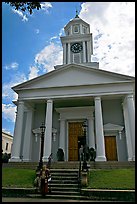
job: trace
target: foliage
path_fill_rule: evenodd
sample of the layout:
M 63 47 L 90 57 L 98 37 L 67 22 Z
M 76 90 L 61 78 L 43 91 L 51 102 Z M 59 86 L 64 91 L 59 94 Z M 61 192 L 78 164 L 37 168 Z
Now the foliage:
M 41 4 L 40 3 L 42 2 L 4 2 L 11 5 L 9 6 L 15 7 L 15 10 L 20 10 L 24 12 L 27 11 L 31 14 L 32 14 L 34 9 L 38 9 L 37 10 L 41 9 Z
M 57 152 L 57 160 L 60 161 L 64 161 L 64 154 L 63 149 L 59 148 Z
M 93 169 L 89 171 L 89 177 L 88 182 L 89 180 L 88 188 L 101 189 L 135 189 L 135 169 L 133 168 L 129 169 L 111 169 L 103 170 L 105 169 L 93 170 Z
M 2 152 L 2 163 L 8 163 L 9 160 L 11 156 L 10 152 L 9 154 L 5 153 L 3 154 Z
M 7 187 L 23 187 L 25 188 L 34 187 L 35 171 L 36 170 L 28 169 L 22 169 L 3 167 L 2 170 L 2 186 Z

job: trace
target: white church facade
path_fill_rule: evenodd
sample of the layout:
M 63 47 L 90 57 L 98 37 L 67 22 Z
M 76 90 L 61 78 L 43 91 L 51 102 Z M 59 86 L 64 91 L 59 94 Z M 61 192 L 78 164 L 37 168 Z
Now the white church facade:
M 10 161 L 15 162 L 21 161 L 28 162 L 39 162 L 41 142 L 40 126 L 43 122 L 45 125 L 44 146 L 43 161 L 47 161 L 51 152 L 53 156 L 53 161 L 57 161 L 57 152 L 59 148 L 63 148 L 65 161 L 78 161 L 79 157 L 78 153 L 81 144 L 85 144 L 90 148 L 92 147 L 96 149 L 96 161 L 135 161 L 135 109 L 134 102 L 135 78 L 130 76 L 120 74 L 99 69 L 99 63 L 91 62 L 91 56 L 93 53 L 93 43 L 89 25 L 77 16 L 64 27 L 65 32 L 65 36 L 61 37 L 63 49 L 63 64 L 54 66 L 54 70 L 33 79 L 25 82 L 13 87 L 13 89 L 18 95 L 18 100 L 14 102 L 17 106 L 16 120 L 15 125 L 12 152 Z M 87 124 L 86 130 L 86 135 L 83 134 L 83 121 Z

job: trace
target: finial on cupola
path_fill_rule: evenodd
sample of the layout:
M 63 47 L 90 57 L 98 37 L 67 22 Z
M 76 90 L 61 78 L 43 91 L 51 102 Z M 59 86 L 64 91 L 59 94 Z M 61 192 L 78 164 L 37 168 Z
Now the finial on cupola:
M 78 14 L 78 10 L 76 8 L 76 14 L 75 18 L 79 18 Z

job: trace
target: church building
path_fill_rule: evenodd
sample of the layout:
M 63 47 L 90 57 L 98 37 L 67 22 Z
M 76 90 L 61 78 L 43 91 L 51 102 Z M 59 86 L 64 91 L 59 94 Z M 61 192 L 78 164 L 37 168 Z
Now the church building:
M 64 27 L 65 35 L 61 37 L 61 41 L 63 49 L 63 65 L 54 65 L 54 70 L 15 86 L 11 88 L 18 94 L 18 100 L 14 102 L 17 107 L 16 119 L 14 133 L 12 152 L 10 161 L 15 162 L 23 161 L 24 162 L 38 162 L 40 157 L 41 145 L 41 134 L 40 127 L 43 122 L 45 126 L 43 158 L 43 161 L 47 161 L 50 154 L 52 153 L 53 161 L 57 161 L 57 152 L 59 148 L 63 149 L 65 161 L 79 161 L 79 147 L 86 144 L 89 148 L 93 147 L 96 151 L 96 162 L 101 161 L 135 161 L 135 108 L 134 104 L 135 98 L 135 78 L 131 76 L 116 73 L 99 69 L 99 63 L 90 61 L 93 53 L 93 38 L 90 32 L 90 25 L 84 21 L 76 14 L 75 18 Z M 86 126 L 83 132 L 83 125 Z

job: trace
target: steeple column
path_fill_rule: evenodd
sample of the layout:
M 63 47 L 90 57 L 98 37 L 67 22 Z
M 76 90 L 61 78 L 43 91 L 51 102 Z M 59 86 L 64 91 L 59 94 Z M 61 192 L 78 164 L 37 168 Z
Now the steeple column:
M 88 57 L 88 62 L 91 62 L 91 44 L 90 43 L 92 42 L 88 41 L 87 42 L 87 51 L 88 55 L 87 59 Z
M 66 64 L 66 44 L 67 43 L 63 44 L 63 64 Z
M 83 62 L 86 62 L 86 50 L 85 41 L 83 41 Z
M 70 64 L 70 43 L 68 43 L 68 64 Z

